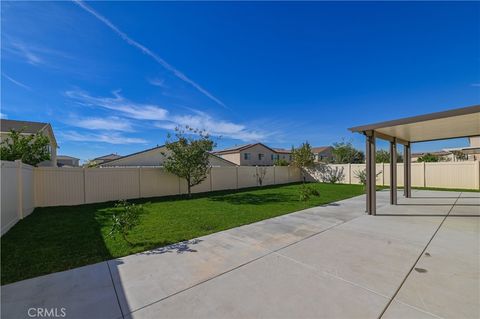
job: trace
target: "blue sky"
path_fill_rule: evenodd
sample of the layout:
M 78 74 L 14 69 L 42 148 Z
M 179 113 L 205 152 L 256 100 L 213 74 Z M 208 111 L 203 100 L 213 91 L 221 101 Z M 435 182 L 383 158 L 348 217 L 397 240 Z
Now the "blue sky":
M 451 3 L 442 2 L 288 3 L 223 2 L 203 3 L 169 2 L 8 2 L 2 1 L 2 50 L 1 115 L 11 119 L 51 122 L 60 145 L 59 153 L 86 159 L 114 152 L 123 155 L 164 143 L 167 133 L 177 125 L 189 125 L 206 129 L 219 138 L 218 147 L 260 141 L 276 147 L 291 147 L 307 140 L 314 146 L 327 145 L 345 138 L 363 150 L 363 138 L 346 130 L 351 126 L 476 104 L 480 101 L 480 4 L 475 2 Z M 465 139 L 414 145 L 413 151 L 468 145 Z

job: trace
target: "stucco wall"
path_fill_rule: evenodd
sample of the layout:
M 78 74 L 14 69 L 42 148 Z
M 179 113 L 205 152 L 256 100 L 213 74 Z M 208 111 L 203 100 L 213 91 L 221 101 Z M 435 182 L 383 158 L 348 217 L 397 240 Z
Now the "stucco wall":
M 102 167 L 106 167 L 145 166 L 161 166 L 165 160 L 165 156 L 161 152 L 167 152 L 165 147 L 161 148 L 157 148 L 144 152 L 122 158 L 109 162 L 101 164 Z M 210 156 L 210 165 L 215 166 L 234 166 L 234 163 L 230 163 L 219 158 L 215 156 Z

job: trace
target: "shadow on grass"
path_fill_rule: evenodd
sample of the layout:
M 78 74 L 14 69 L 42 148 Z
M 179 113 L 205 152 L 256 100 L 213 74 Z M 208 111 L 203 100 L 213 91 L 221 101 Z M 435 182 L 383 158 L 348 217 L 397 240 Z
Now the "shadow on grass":
M 249 193 L 241 193 L 237 194 L 223 196 L 215 196 L 208 199 L 216 202 L 226 202 L 230 204 L 239 205 L 263 205 L 272 203 L 276 203 L 285 202 L 293 200 L 292 196 L 286 194 L 272 193 L 257 194 Z

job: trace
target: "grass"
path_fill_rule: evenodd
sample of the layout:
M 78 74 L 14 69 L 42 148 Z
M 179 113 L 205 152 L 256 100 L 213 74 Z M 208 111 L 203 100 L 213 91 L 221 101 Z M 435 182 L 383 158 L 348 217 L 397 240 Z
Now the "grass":
M 320 197 L 313 197 L 305 202 L 299 201 L 299 189 L 301 184 L 293 184 L 233 191 L 225 191 L 194 195 L 190 200 L 180 196 L 135 200 L 131 202 L 143 204 L 144 212 L 140 217 L 140 223 L 130 234 L 128 238 L 134 245 L 129 245 L 119 235 L 115 238 L 108 235 L 110 231 L 113 202 L 73 206 L 38 208 L 29 216 L 16 224 L 1 240 L 1 284 L 5 284 L 29 278 L 82 266 L 155 248 L 281 215 L 310 207 L 317 206 L 363 194 L 363 187 L 358 185 L 312 183 L 320 193 Z

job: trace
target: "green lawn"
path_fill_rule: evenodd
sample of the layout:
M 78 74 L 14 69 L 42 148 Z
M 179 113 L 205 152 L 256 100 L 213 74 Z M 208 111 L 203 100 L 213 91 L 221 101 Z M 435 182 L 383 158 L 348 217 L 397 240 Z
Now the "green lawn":
M 114 202 L 73 206 L 38 208 L 29 216 L 16 224 L 1 240 L 1 285 L 24 279 L 94 263 L 139 252 L 193 238 L 315 206 L 363 194 L 362 186 L 356 185 L 310 183 L 322 194 L 305 202 L 299 202 L 299 184 L 253 188 L 244 190 L 215 192 L 195 195 L 189 200 L 179 196 L 174 197 L 152 198 L 132 201 L 144 205 L 144 212 L 140 218 L 140 223 L 128 237 L 135 244 L 131 247 L 119 236 L 113 238 L 109 235 L 111 224 L 111 212 Z

